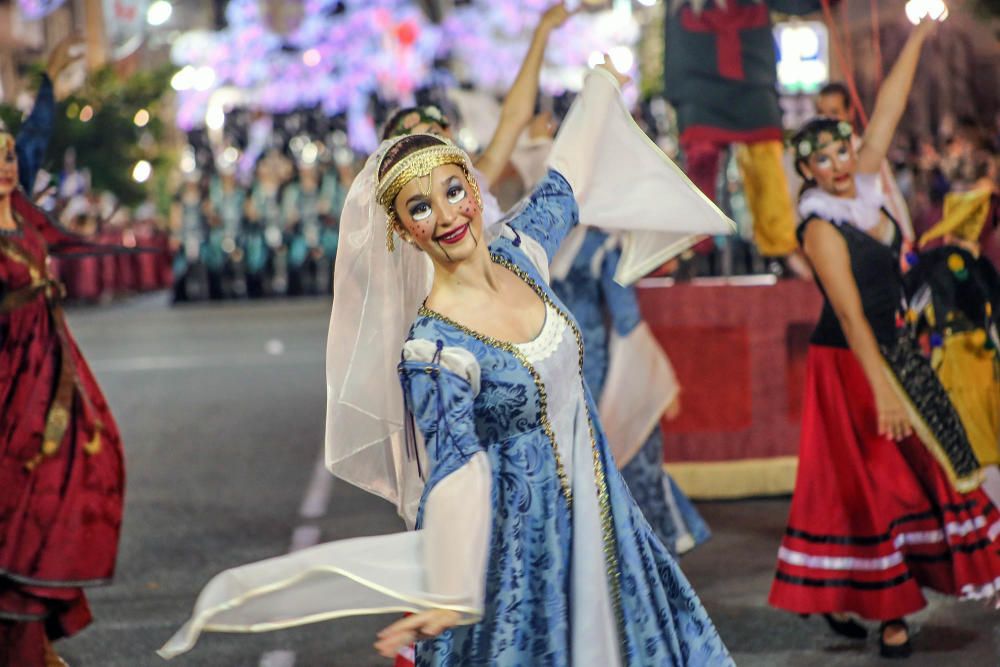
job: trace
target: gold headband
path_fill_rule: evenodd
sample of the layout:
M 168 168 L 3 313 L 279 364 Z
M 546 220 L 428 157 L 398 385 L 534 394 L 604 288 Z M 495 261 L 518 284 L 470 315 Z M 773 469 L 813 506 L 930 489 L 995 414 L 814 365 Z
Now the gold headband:
M 391 253 L 394 249 L 394 240 L 393 236 L 397 222 L 394 202 L 400 191 L 413 179 L 427 176 L 437 167 L 449 164 L 458 165 L 463 171 L 478 204 L 482 209 L 482 200 L 477 181 L 472 175 L 468 156 L 463 150 L 439 137 L 434 137 L 441 143 L 414 151 L 403 158 L 389 170 L 383 178 L 379 179 L 376 189 L 376 199 L 386 212 L 387 218 L 386 240 L 387 248 Z M 378 170 L 382 169 L 380 160 Z
M 5 158 L 7 154 L 15 150 L 15 137 L 11 134 L 3 130 L 0 130 L 0 150 Z

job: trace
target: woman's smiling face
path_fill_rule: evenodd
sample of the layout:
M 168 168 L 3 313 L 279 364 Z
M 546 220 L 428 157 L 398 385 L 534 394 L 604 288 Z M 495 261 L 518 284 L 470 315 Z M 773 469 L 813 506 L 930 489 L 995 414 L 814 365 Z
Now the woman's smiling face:
M 803 165 L 805 175 L 815 181 L 818 187 L 831 194 L 842 197 L 854 197 L 855 189 L 854 177 L 857 167 L 857 154 L 849 139 L 839 139 L 829 132 L 820 132 L 818 138 L 820 146 Z
M 12 136 L 6 133 L 0 132 L 0 196 L 7 197 L 18 186 L 18 164 L 14 140 Z
M 402 189 L 396 197 L 394 203 L 397 219 L 402 228 L 400 234 L 404 240 L 412 243 L 425 252 L 438 264 L 445 265 L 461 262 L 470 256 L 478 246 L 483 227 L 482 211 L 463 169 L 459 165 L 445 164 L 434 168 L 429 175 L 412 179 Z

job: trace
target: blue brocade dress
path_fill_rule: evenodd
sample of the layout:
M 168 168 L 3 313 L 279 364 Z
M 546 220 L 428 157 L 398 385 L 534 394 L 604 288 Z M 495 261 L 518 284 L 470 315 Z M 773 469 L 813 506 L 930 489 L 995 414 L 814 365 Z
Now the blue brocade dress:
M 641 315 L 635 286 L 625 287 L 615 282 L 614 277 L 620 257 L 620 247 L 607 247 L 608 235 L 590 227 L 564 279 L 552 282 L 553 289 L 577 320 L 583 337 L 586 353 L 582 369 L 587 385 L 595 397 L 602 397 L 610 361 L 610 340 L 612 330 L 622 337 L 628 336 L 641 322 Z M 663 468 L 663 443 L 661 429 L 656 425 L 636 455 L 622 467 L 621 471 L 629 489 L 643 513 L 658 536 L 674 555 L 686 552 L 710 538 L 708 527 L 693 505 Z
M 521 346 L 483 336 L 423 307 L 406 344 L 423 339 L 439 350 L 432 360 L 412 359 L 400 363 L 400 374 L 407 403 L 423 436 L 430 466 L 421 509 L 440 482 L 482 451 L 489 457 L 492 528 L 486 561 L 484 614 L 480 622 L 451 630 L 436 639 L 418 644 L 417 665 L 729 665 L 733 663 L 710 619 L 671 555 L 633 501 L 609 454 L 593 400 L 584 382 L 583 336 L 575 319 L 548 286 L 524 246 L 541 246 L 549 260 L 577 218 L 577 206 L 568 182 L 551 170 L 521 211 L 490 246 L 493 260 L 525 280 L 547 304 L 546 324 L 538 340 Z M 480 391 L 475 394 L 468 380 L 438 363 L 442 350 L 460 348 L 472 353 L 480 369 Z
M 618 269 L 629 276 L 676 250 L 688 236 L 727 229 L 727 221 L 635 127 L 612 75 L 599 70 L 591 74 L 563 125 L 548 164 L 555 165 L 529 197 L 486 235 L 493 258 L 532 287 L 546 306 L 545 323 L 537 339 L 522 345 L 496 340 L 470 330 L 425 307 L 419 309 L 407 335 L 397 331 L 394 317 L 375 317 L 352 350 L 369 344 L 403 354 L 398 370 L 405 406 L 390 384 L 392 363 L 383 356 L 365 358 L 376 370 L 334 354 L 327 364 L 336 386 L 372 389 L 369 397 L 334 395 L 327 425 L 351 424 L 352 432 L 328 452 L 328 467 L 344 479 L 391 499 L 406 519 L 416 514 L 417 530 L 331 542 L 220 572 L 202 589 L 191 617 L 158 652 L 167 659 L 192 649 L 202 632 L 262 632 L 355 615 L 447 609 L 458 613 L 460 625 L 417 646 L 417 665 L 528 667 L 727 667 L 734 664 L 709 617 L 671 555 L 641 513 L 615 466 L 593 397 L 584 382 L 584 341 L 579 325 L 547 284 L 550 261 L 580 216 L 573 190 L 577 188 L 588 224 L 616 229 L 635 219 L 644 244 L 633 244 Z M 371 239 L 370 175 L 358 182 L 359 204 L 370 211 L 350 216 L 358 240 Z M 357 277 L 365 283 L 365 262 L 339 262 L 341 305 Z M 631 198 L 623 202 L 616 183 L 629 184 Z M 348 381 L 355 371 L 371 382 Z M 419 283 L 420 266 L 407 268 Z

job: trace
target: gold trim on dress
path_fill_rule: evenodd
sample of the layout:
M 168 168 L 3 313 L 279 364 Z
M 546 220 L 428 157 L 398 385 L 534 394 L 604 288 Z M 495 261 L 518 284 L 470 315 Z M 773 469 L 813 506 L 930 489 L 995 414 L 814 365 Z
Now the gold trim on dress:
M 46 458 L 51 458 L 59 452 L 71 421 L 74 395 L 79 395 L 84 410 L 93 413 L 94 409 L 91 400 L 80 381 L 74 361 L 65 316 L 58 302 L 64 295 L 64 289 L 61 283 L 49 276 L 46 267 L 16 244 L 4 237 L 0 237 L 0 251 L 12 260 L 26 267 L 32 282 L 28 285 L 6 294 L 0 304 L 0 312 L 8 312 L 24 306 L 39 297 L 44 297 L 59 344 L 59 367 L 55 391 L 47 412 L 40 451 L 24 463 L 25 470 L 32 471 Z M 94 418 L 94 431 L 83 447 L 85 453 L 92 456 L 100 451 L 102 426 L 101 420 Z M 16 212 L 15 216 L 22 229 L 29 227 Z
M 562 491 L 568 507 L 572 508 L 572 492 L 563 462 L 557 448 L 555 436 L 548 417 L 548 398 L 542 379 L 536 368 L 518 348 L 515 344 L 486 335 L 469 328 L 442 314 L 427 307 L 425 302 L 420 307 L 418 313 L 444 322 L 475 339 L 483 343 L 506 352 L 515 358 L 532 375 L 539 397 L 540 420 L 543 430 L 550 442 Z M 533 279 L 517 267 L 498 254 L 491 254 L 491 259 L 496 263 L 510 270 L 535 291 L 541 300 L 565 317 Z
M 956 490 L 962 493 L 967 493 L 976 489 L 982 484 L 984 477 L 984 471 L 980 468 L 965 477 L 959 477 L 943 447 L 926 421 L 913 402 L 889 365 L 883 361 L 883 368 L 893 389 L 904 405 L 915 434 L 937 461 Z
M 621 602 L 621 586 L 617 550 L 617 543 L 605 469 L 596 440 L 592 418 L 588 405 L 587 412 L 589 433 L 592 451 L 596 489 L 599 507 L 608 583 L 620 641 L 625 645 L 626 634 Z M 542 380 L 536 369 L 512 343 L 488 336 L 463 325 L 429 308 L 425 304 L 420 307 L 420 314 L 438 319 L 482 342 L 510 353 L 532 374 L 538 392 L 543 429 L 550 440 L 556 461 L 557 471 L 569 508 L 571 506 L 571 492 L 547 414 L 547 397 Z M 542 301 L 560 315 L 570 327 L 576 339 L 579 353 L 579 376 L 581 385 L 586 386 L 583 374 L 584 347 L 582 335 L 577 325 L 567 312 L 560 308 L 527 272 L 500 254 L 491 253 L 492 261 L 510 271 L 534 290 Z
M 798 456 L 781 456 L 724 460 L 718 461 L 686 461 L 665 463 L 664 467 L 688 498 L 701 500 L 734 499 L 751 497 L 787 495 L 793 492 L 798 465 Z

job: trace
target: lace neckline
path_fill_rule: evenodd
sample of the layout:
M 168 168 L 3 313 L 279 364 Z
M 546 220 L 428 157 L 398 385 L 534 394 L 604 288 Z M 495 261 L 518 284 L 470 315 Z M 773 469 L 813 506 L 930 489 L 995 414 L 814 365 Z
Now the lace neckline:
M 542 361 L 554 354 L 564 336 L 566 328 L 566 322 L 559 312 L 552 305 L 547 303 L 545 319 L 541 332 L 535 339 L 526 343 L 515 344 L 515 347 L 527 358 L 533 362 Z
M 534 343 L 542 334 L 549 319 L 548 311 L 551 304 L 547 296 L 534 280 L 521 269 L 501 255 L 491 251 L 491 261 L 511 271 L 518 278 L 532 289 L 545 306 L 546 314 L 540 332 L 531 340 L 519 343 L 493 337 L 470 328 L 427 306 L 426 299 L 419 308 L 418 315 L 432 317 L 448 324 L 453 327 L 478 339 L 505 350 L 516 349 L 522 345 Z

